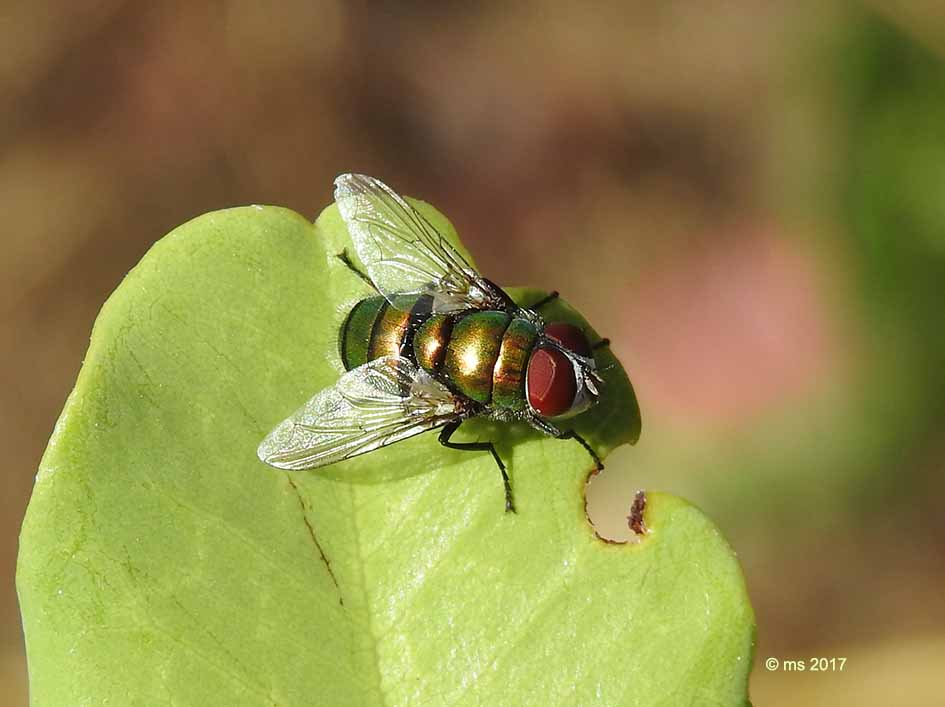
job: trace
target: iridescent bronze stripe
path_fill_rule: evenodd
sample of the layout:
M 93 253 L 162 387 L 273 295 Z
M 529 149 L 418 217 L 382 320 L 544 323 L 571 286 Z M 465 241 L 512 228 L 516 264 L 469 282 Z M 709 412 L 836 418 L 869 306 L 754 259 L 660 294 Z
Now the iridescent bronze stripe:
M 400 356 L 401 347 L 410 321 L 410 308 L 400 309 L 385 302 L 379 313 L 372 329 L 368 353 L 369 361 L 386 356 Z
M 528 320 L 517 318 L 511 321 L 503 336 L 501 345 L 493 373 L 492 401 L 495 406 L 515 410 L 522 410 L 526 408 L 525 386 L 525 376 L 528 360 L 539 333 L 538 328 Z
M 431 374 L 438 373 L 443 364 L 453 325 L 453 318 L 444 314 L 434 314 L 428 318 L 416 333 L 413 340 L 413 351 L 416 363 Z

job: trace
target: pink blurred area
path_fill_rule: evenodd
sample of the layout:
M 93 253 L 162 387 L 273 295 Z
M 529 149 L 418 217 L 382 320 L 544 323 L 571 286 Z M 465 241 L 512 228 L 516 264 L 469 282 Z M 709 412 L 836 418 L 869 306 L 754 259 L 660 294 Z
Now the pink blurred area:
M 776 234 L 774 224 L 756 224 L 705 237 L 710 245 L 681 253 L 664 267 L 645 272 L 625 295 L 628 301 L 618 333 L 633 348 L 638 362 L 638 392 L 654 415 L 670 417 L 676 424 L 706 427 L 754 424 L 757 414 L 811 396 L 824 382 L 844 375 L 845 367 L 841 349 L 846 343 L 833 311 L 821 256 L 799 238 Z
M 847 237 L 828 185 L 844 165 L 842 128 L 821 57 L 862 10 L 841 2 L 806 8 L 788 3 L 499 3 L 387 4 L 290 1 L 273 7 L 225 0 L 210 4 L 103 1 L 95 3 L 16 3 L 4 9 L 0 30 L 0 196 L 5 222 L 0 273 L 3 391 L 0 397 L 0 446 L 5 450 L 0 503 L 0 690 L 7 705 L 27 705 L 26 667 L 14 585 L 16 538 L 42 451 L 82 361 L 92 323 L 103 301 L 152 243 L 175 226 L 203 212 L 248 203 L 287 205 L 312 218 L 330 201 L 332 180 L 339 172 L 364 171 L 435 205 L 451 218 L 485 275 L 501 283 L 559 289 L 607 337 L 634 380 L 645 419 L 640 446 L 617 454 L 590 493 L 591 512 L 603 532 L 618 534 L 634 489 L 653 485 L 693 500 L 718 522 L 742 561 L 760 627 L 752 696 L 757 705 L 938 705 L 935 685 L 945 647 L 943 536 L 927 501 L 942 491 L 943 447 L 933 441 L 901 451 L 901 462 L 870 462 L 876 431 L 861 420 L 862 393 L 896 368 L 895 353 L 865 318 L 852 274 L 862 245 Z M 945 33 L 935 4 L 875 3 L 870 11 L 934 52 L 945 52 Z M 770 656 L 846 656 L 847 673 L 800 677 L 766 671 L 762 661 Z M 903 465 L 917 470 L 914 496 L 901 496 L 898 516 L 860 488 L 894 489 Z M 881 685 L 907 681 L 892 703 Z M 894 542 L 905 522 L 910 541 Z

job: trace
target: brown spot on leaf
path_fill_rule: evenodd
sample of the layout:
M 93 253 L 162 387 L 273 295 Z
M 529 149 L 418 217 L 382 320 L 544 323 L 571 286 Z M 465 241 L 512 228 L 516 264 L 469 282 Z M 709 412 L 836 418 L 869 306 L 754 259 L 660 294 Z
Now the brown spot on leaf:
M 629 528 L 636 534 L 642 536 L 648 532 L 645 524 L 643 515 L 646 505 L 646 496 L 645 491 L 641 490 L 637 492 L 631 506 L 629 515 L 627 517 Z

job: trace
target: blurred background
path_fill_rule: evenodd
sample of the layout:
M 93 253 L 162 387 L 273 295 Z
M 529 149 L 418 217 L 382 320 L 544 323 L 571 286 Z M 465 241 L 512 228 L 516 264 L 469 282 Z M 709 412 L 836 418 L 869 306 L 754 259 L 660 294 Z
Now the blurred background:
M 640 444 L 617 453 L 591 488 L 591 512 L 603 533 L 619 537 L 633 490 L 655 488 L 690 498 L 717 522 L 740 557 L 759 623 L 752 700 L 761 705 L 940 705 L 945 647 L 945 12 L 937 2 L 770 2 L 462 3 L 285 2 L 276 7 L 250 2 L 33 2 L 4 2 L 0 14 L 0 203 L 5 218 L 0 265 L 0 449 L 0 702 L 16 707 L 27 704 L 26 664 L 13 581 L 18 531 L 43 449 L 80 366 L 94 318 L 103 301 L 156 239 L 201 212 L 248 203 L 284 204 L 313 219 L 331 199 L 332 178 L 342 171 L 363 171 L 436 205 L 452 219 L 485 274 L 501 283 L 555 287 L 609 338 L 636 385 L 645 420 Z M 843 673 L 772 674 L 762 664 L 768 658 L 846 657 Z

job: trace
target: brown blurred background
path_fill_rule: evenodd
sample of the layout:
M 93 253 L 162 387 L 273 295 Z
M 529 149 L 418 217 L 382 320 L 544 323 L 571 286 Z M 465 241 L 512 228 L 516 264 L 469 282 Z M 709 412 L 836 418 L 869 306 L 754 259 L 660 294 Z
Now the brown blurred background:
M 4 2 L 0 17 L 0 157 L 2 347 L 0 549 L 0 702 L 14 707 L 27 704 L 26 668 L 13 581 L 19 528 L 40 456 L 80 365 L 94 317 L 107 295 L 158 237 L 201 212 L 248 203 L 285 204 L 312 218 L 329 202 L 335 174 L 362 170 L 435 204 L 453 220 L 485 274 L 499 282 L 557 288 L 611 339 L 636 384 L 645 420 L 641 443 L 617 453 L 592 488 L 592 512 L 605 533 L 618 534 L 633 488 L 657 488 L 688 497 L 715 519 L 741 558 L 760 628 L 751 694 L 756 705 L 940 705 L 945 657 L 945 440 L 945 13 L 936 2 L 806 3 L 735 1 L 579 4 L 289 2 L 273 6 L 249 2 L 32 2 Z M 762 664 L 768 658 L 847 657 L 844 673 L 771 674 Z

